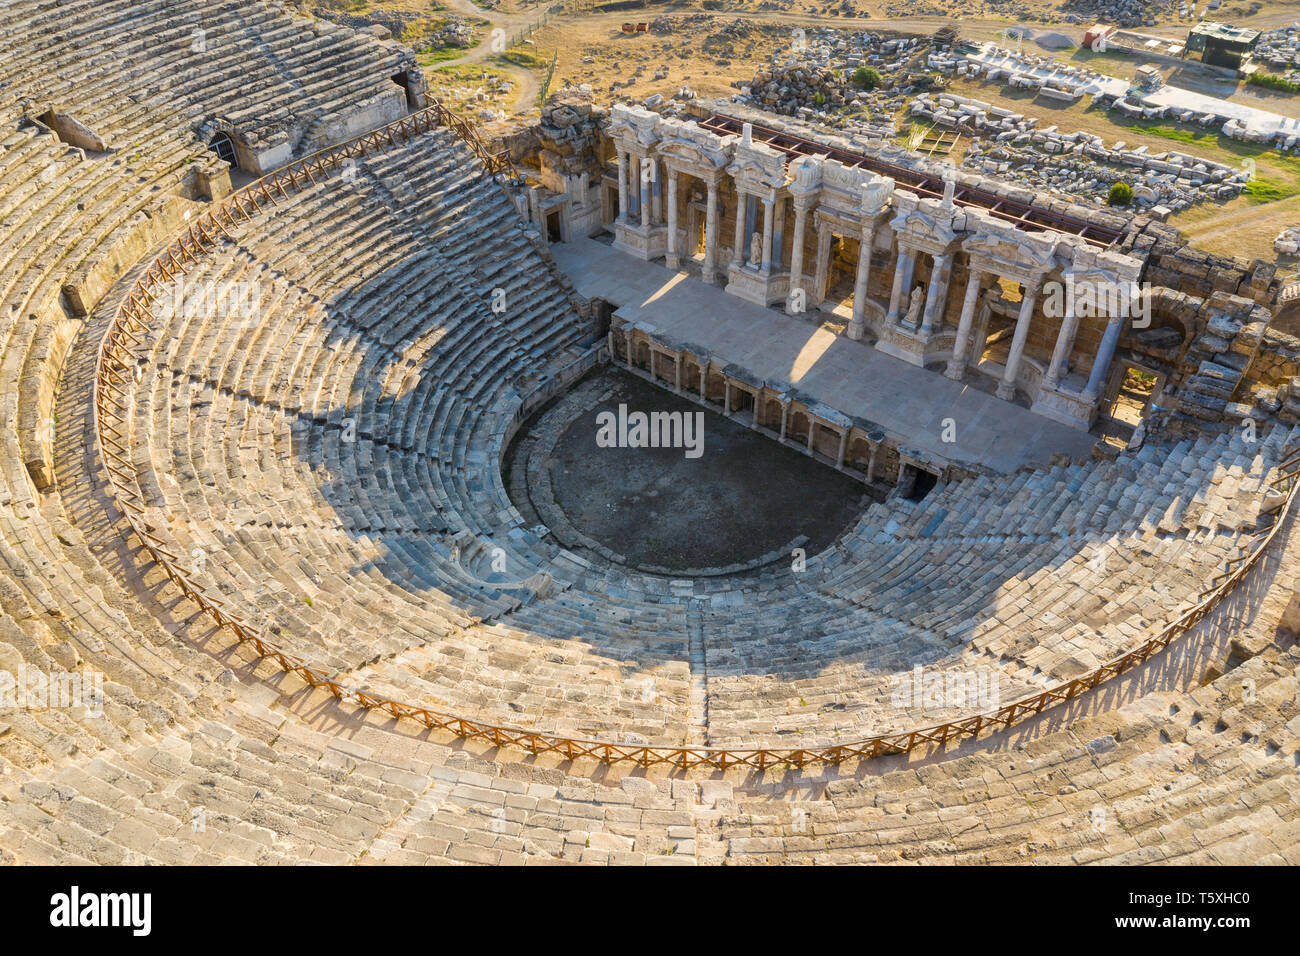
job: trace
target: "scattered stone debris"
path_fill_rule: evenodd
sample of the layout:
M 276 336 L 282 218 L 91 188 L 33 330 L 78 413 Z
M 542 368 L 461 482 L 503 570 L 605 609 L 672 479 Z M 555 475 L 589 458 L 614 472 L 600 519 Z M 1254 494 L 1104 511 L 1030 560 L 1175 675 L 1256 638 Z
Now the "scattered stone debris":
M 1273 246 L 1274 251 L 1279 254 L 1294 255 L 1300 254 L 1300 227 L 1289 227 L 1278 234 L 1274 241 Z
M 1163 18 L 1168 19 L 1170 11 L 1169 0 L 1071 0 L 1058 8 L 1063 11 L 1067 10 L 1077 18 L 1070 22 L 1103 22 L 1124 28 L 1157 26 Z
M 473 34 L 470 24 L 463 18 L 453 17 L 447 25 L 433 36 L 432 43 L 436 46 L 450 46 L 466 48 L 472 45 L 473 39 Z
M 1262 32 L 1252 53 L 1252 58 L 1255 62 L 1264 63 L 1277 70 L 1284 71 L 1285 78 L 1295 81 L 1300 73 L 1300 25 L 1292 25 Z
M 383 38 L 400 37 L 411 23 L 424 18 L 423 14 L 415 12 L 378 9 L 364 14 L 354 14 L 320 6 L 310 9 L 313 16 L 349 27 L 353 29 L 373 32 L 377 26 L 388 35 Z
M 1250 177 L 1246 170 L 1171 150 L 1152 154 L 1145 145 L 1130 149 L 1122 140 L 1107 147 L 1101 137 L 1087 132 L 1061 132 L 1056 125 L 1040 129 L 1038 119 L 987 103 L 947 92 L 933 97 L 924 92 L 914 99 L 909 110 L 913 119 L 955 130 L 981 140 L 966 151 L 962 165 L 991 175 L 1006 176 L 1014 170 L 1016 178 L 1036 187 L 1076 198 L 1088 196 L 1104 204 L 1112 184 L 1123 181 L 1133 186 L 1136 205 L 1145 209 L 1164 207 L 1164 214 L 1182 210 L 1201 200 L 1225 201 L 1236 197 Z

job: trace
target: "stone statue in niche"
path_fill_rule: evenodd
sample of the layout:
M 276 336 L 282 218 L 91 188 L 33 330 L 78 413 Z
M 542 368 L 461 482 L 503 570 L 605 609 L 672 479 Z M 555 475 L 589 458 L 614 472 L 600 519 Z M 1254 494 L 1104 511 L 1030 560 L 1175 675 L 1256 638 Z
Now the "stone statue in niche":
M 749 256 L 749 264 L 753 267 L 757 268 L 761 265 L 762 247 L 762 243 L 759 235 L 756 231 L 751 237 Z
M 912 328 L 918 328 L 924 302 L 924 292 L 922 284 L 918 282 L 912 291 L 905 320 L 906 325 Z

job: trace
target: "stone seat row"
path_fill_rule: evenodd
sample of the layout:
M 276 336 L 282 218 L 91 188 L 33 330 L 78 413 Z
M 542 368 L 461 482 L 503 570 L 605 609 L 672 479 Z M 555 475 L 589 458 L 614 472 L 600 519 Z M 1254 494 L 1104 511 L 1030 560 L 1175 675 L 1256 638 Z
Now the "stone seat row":
M 1092 579 L 1082 549 L 1096 540 L 1117 541 L 1115 563 L 1140 564 L 1141 587 L 1187 591 L 1187 581 L 1162 572 L 1199 544 L 1226 556 L 1253 514 L 1246 504 L 1278 453 L 1219 472 L 1215 455 L 1187 471 L 1072 471 L 1117 485 L 1160 478 L 1160 492 L 1097 497 L 1098 521 L 1076 512 L 1064 537 L 1043 518 L 1016 533 L 1014 512 L 1060 506 L 1059 478 L 1023 481 L 1011 497 L 951 485 L 950 515 L 896 501 L 897 529 L 872 511 L 829 568 L 880 560 L 891 570 L 891 619 L 782 570 L 688 587 L 571 559 L 515 525 L 495 464 L 514 394 L 578 339 L 559 285 L 491 189 L 451 184 L 435 205 L 493 224 L 468 239 L 425 211 L 410 233 L 390 226 L 379 208 L 402 196 L 385 183 L 349 206 L 332 186 L 276 212 L 304 212 L 303 230 L 252 252 L 255 235 L 221 250 L 210 280 L 271 278 L 268 310 L 322 303 L 318 338 L 311 320 L 229 329 L 213 314 L 178 335 L 152 338 L 136 386 L 131 449 L 152 522 L 190 564 L 199 548 L 215 592 L 251 613 L 282 612 L 274 639 L 343 674 L 499 718 L 580 735 L 717 742 L 760 731 L 778 744 L 842 739 L 881 720 L 885 680 L 913 659 L 943 662 L 956 648 L 940 634 L 942 578 L 933 571 L 909 591 L 905 555 L 953 569 L 954 586 L 1005 587 L 1026 616 L 1034 606 L 1022 583 L 1059 566 Z M 0 667 L 73 668 L 84 663 L 106 673 L 105 719 L 53 708 L 0 715 L 0 860 L 28 862 L 700 862 L 898 860 L 977 862 L 1015 859 L 1296 863 L 1296 653 L 1269 649 L 1193 693 L 1158 695 L 1028 743 L 853 779 L 829 772 L 694 774 L 683 779 L 492 750 L 354 711 L 239 653 L 224 654 L 170 586 L 141 562 L 119 521 L 78 500 L 94 477 L 71 474 L 92 437 L 82 409 L 59 419 L 60 481 L 39 508 L 21 468 L 0 472 Z M 21 306 L 5 326 L 9 373 L 53 363 Z M 41 294 L 61 276 L 53 244 L 33 257 L 18 253 L 0 273 Z M 493 327 L 472 320 L 497 287 L 511 300 L 532 283 L 546 293 Z M 445 317 L 449 331 L 436 341 L 413 338 L 413 309 Z M 126 165 L 77 211 L 104 217 Z M 476 304 L 457 313 L 457 289 L 432 280 L 446 261 Z M 1038 665 L 1029 647 L 998 664 L 1026 682 Z M 804 684 L 757 672 L 768 652 L 778 672 L 810 659 Z M 0 31 L 12 15 L 61 12 L 49 3 L 18 2 L 0 15 Z M 989 494 L 998 520 L 982 531 L 970 504 Z M 857 672 L 858 646 L 880 639 L 874 672 Z M 509 582 L 545 571 L 554 583 L 533 595 Z M 491 244 L 507 254 L 475 265 L 474 243 Z M 1028 566 L 1002 566 L 996 546 L 1012 548 Z M 175 23 L 189 26 L 202 5 L 186 0 Z M 494 545 L 506 551 L 507 574 L 490 573 Z M 345 417 L 357 418 L 359 442 L 341 441 Z M 361 162 L 358 189 L 373 188 L 377 177 Z M 356 231 L 341 229 L 330 213 L 359 219 Z M 113 2 L 114 22 L 131 20 L 131 7 Z M 247 3 L 248 17 L 271 19 L 270 8 Z M 78 30 L 94 10 L 70 8 Z M 1186 489 L 1211 489 L 1187 508 Z M 75 345 L 93 354 L 97 334 Z M 703 672 L 705 700 L 690 680 Z
M 379 95 L 401 93 L 388 77 L 414 66 L 413 56 L 362 35 L 285 16 L 283 12 L 263 4 L 185 3 L 183 10 L 165 2 L 80 3 L 58 8 L 6 9 L 5 22 L 14 36 L 12 75 L 30 84 L 36 78 L 50 78 L 32 91 L 39 100 L 53 94 L 80 104 L 102 91 L 137 92 L 144 88 L 141 75 L 169 79 L 172 89 L 164 111 L 172 117 L 201 123 L 218 118 L 241 126 L 251 140 L 271 146 L 286 138 L 292 129 L 309 130 L 312 123 L 346 111 Z M 95 83 L 61 90 L 54 79 L 88 64 Z M 94 115 L 95 122 L 112 122 L 112 107 Z

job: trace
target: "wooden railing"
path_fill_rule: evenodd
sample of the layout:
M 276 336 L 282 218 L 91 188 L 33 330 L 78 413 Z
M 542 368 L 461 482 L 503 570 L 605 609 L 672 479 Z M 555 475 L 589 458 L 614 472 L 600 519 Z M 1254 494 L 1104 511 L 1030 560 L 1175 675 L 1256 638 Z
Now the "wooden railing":
M 705 766 L 722 770 L 741 765 L 758 769 L 825 764 L 906 752 L 1003 729 L 1076 698 L 1146 662 L 1207 616 L 1252 568 L 1278 533 L 1300 487 L 1300 454 L 1280 464 L 1270 484 L 1286 496 L 1272 514 L 1273 524 L 1255 533 L 1256 546 L 1225 569 L 1198 598 L 1197 604 L 1136 648 L 1105 663 L 1086 674 L 989 711 L 914 730 L 887 733 L 842 744 L 809 748 L 655 746 L 566 736 L 504 726 L 403 702 L 353 686 L 272 645 L 265 633 L 194 582 L 194 575 L 149 527 L 143 512 L 145 501 L 136 484 L 129 445 L 130 386 L 136 366 L 136 349 L 144 344 L 152 303 L 160 298 L 162 285 L 180 277 L 234 228 L 337 168 L 349 157 L 362 156 L 438 125 L 449 125 L 470 142 L 453 123 L 460 122 L 438 105 L 344 144 L 308 156 L 232 194 L 201 217 L 153 261 L 124 300 L 104 336 L 97 361 L 94 403 L 96 437 L 115 500 L 146 552 L 172 582 L 211 619 L 258 655 L 315 687 L 327 689 L 336 699 L 412 720 L 467 740 L 517 747 L 533 754 L 554 753 L 571 760 L 587 757 L 607 763 L 628 762 L 646 766 L 664 764 L 682 768 Z
M 487 173 L 494 176 L 514 177 L 514 171 L 508 157 L 508 151 L 503 150 L 493 154 L 479 136 L 475 127 L 467 121 L 447 108 L 440 100 L 433 99 L 427 109 L 423 112 L 432 114 L 437 124 L 451 130 L 466 143 L 483 165 Z

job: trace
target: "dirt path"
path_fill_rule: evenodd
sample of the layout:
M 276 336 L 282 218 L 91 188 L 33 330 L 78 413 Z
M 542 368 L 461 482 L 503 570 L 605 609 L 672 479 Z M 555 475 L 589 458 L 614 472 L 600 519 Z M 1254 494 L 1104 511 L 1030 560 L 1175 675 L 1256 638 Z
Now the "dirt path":
M 540 16 L 540 10 L 532 14 L 510 14 L 479 7 L 470 0 L 445 0 L 449 9 L 462 16 L 485 19 L 491 23 L 478 44 L 461 57 L 443 62 L 438 66 L 450 66 L 482 63 L 500 55 L 501 50 L 494 48 L 495 30 L 501 29 L 507 43 L 514 33 Z M 491 67 L 508 76 L 516 83 L 516 91 L 510 110 L 515 113 L 525 112 L 535 104 L 540 82 L 530 69 L 501 62 L 493 62 Z

